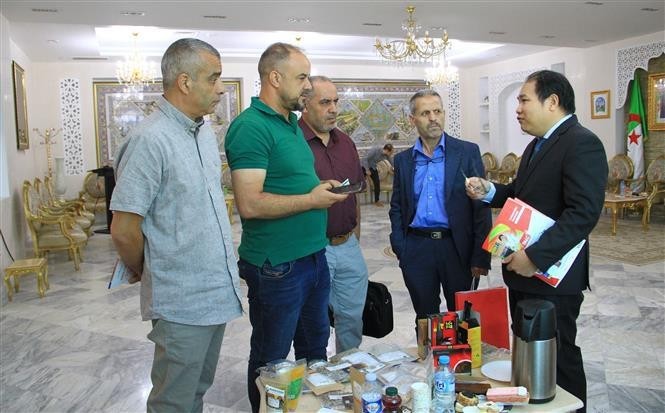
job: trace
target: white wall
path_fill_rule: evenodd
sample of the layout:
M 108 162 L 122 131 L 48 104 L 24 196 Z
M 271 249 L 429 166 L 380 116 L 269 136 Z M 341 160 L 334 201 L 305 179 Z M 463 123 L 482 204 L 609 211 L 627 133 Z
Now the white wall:
M 488 151 L 493 152 L 499 159 L 507 153 L 506 148 L 515 146 L 499 141 L 493 141 L 485 135 L 479 133 L 480 127 L 478 99 L 478 80 L 482 77 L 514 73 L 541 67 L 548 67 L 563 62 L 565 66 L 565 73 L 575 91 L 576 97 L 576 113 L 581 123 L 599 136 L 605 147 L 608 158 L 623 152 L 623 111 L 617 111 L 614 105 L 616 70 L 616 51 L 622 48 L 662 41 L 665 36 L 665 31 L 584 49 L 563 48 L 467 69 L 460 71 L 461 97 L 463 110 L 462 127 L 462 137 L 477 142 L 481 147 L 481 152 Z M 590 119 L 590 91 L 611 90 L 611 115 L 609 119 Z M 524 135 L 523 149 L 531 139 L 528 135 Z M 503 112 L 508 113 L 515 108 L 516 104 L 512 107 Z M 494 136 L 501 135 L 497 132 Z

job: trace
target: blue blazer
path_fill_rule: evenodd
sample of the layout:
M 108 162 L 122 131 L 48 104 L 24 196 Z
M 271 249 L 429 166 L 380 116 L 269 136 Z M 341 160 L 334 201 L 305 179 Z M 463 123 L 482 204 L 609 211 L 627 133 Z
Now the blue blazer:
M 480 247 L 492 226 L 491 210 L 485 202 L 472 200 L 466 195 L 464 174 L 469 177 L 476 176 L 484 177 L 485 173 L 478 145 L 452 137 L 444 133 L 444 143 L 445 153 L 444 157 L 445 171 L 444 194 L 449 224 L 456 249 L 462 263 L 469 267 L 490 268 L 491 255 Z M 394 159 L 394 170 L 393 189 L 389 214 L 391 222 L 390 242 L 393 250 L 399 259 L 403 250 L 407 230 L 415 215 L 416 203 L 414 193 L 414 179 L 415 167 L 412 147 L 396 155 Z

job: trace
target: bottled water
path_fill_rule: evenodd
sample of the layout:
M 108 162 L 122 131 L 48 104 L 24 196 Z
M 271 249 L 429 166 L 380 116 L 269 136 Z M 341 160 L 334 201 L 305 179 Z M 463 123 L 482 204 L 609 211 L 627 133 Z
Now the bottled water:
M 373 373 L 367 373 L 365 377 L 365 384 L 364 384 L 361 396 L 362 402 L 362 413 L 380 413 L 383 411 L 382 400 L 382 388 L 376 380 L 376 375 Z
M 434 399 L 432 404 L 434 413 L 454 413 L 455 396 L 455 376 L 449 367 L 449 356 L 443 355 L 439 357 L 439 365 L 436 370 L 434 376 Z

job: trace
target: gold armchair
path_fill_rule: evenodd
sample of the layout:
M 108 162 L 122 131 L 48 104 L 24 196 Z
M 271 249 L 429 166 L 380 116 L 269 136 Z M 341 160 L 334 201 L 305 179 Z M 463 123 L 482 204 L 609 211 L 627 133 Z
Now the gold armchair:
M 607 192 L 617 194 L 619 193 L 622 181 L 625 185 L 633 175 L 634 168 L 632 160 L 626 154 L 618 154 L 608 161 L 608 166 L 609 170 L 608 175 Z
M 225 202 L 230 223 L 233 223 L 234 197 L 232 185 L 231 172 L 230 168 L 227 162 L 222 162 L 221 182 L 225 199 Z
M 43 183 L 49 198 L 49 204 L 54 207 L 67 208 L 76 212 L 76 214 L 85 218 L 94 226 L 95 218 L 94 213 L 90 212 L 86 209 L 85 204 L 81 197 L 74 199 L 64 200 L 66 199 L 60 200 L 56 199 L 54 192 L 52 181 L 50 176 L 45 176 Z
M 652 161 L 647 168 L 645 176 L 646 178 L 647 204 L 645 213 L 647 214 L 646 223 L 650 222 L 650 215 L 652 206 L 659 202 L 663 202 L 665 206 L 665 155 L 661 155 Z
M 41 197 L 30 182 L 26 180 L 23 185 L 23 203 L 25 219 L 31 234 L 34 254 L 36 258 L 43 257 L 50 251 L 68 251 L 70 259 L 74 260 L 75 270 L 80 270 L 81 252 L 81 247 L 87 243 L 88 236 L 81 230 L 69 214 L 47 214 L 41 209 Z
M 106 211 L 105 188 L 104 177 L 92 172 L 90 172 L 84 177 L 83 188 L 79 193 L 79 198 L 83 200 L 86 210 L 93 213 Z
M 94 221 L 94 217 L 90 221 L 90 218 L 82 215 L 80 210 L 78 210 L 74 205 L 59 205 L 53 202 L 46 187 L 39 178 L 35 178 L 34 181 L 33 188 L 40 199 L 39 208 L 45 216 L 50 216 L 69 215 L 80 228 L 89 236 L 92 231 L 92 221 Z
M 380 188 L 380 193 L 386 193 L 386 202 L 390 202 L 390 195 L 392 191 L 393 187 L 393 178 L 394 172 L 392 164 L 387 160 L 385 159 L 378 162 L 376 166 L 377 171 L 379 176 Z M 366 184 L 370 191 L 365 191 L 366 195 L 369 194 L 371 198 L 374 191 L 374 185 L 372 180 L 368 176 L 366 179 Z
M 489 152 L 485 152 L 481 157 L 482 162 L 485 170 L 485 175 L 486 179 L 489 179 L 490 174 L 498 172 L 498 162 L 496 158 L 493 154 Z
M 506 155 L 505 155 L 498 170 L 494 172 L 489 173 L 488 177 L 492 182 L 501 183 L 507 183 L 514 178 L 516 172 L 519 165 L 519 157 L 514 153 L 512 152 Z

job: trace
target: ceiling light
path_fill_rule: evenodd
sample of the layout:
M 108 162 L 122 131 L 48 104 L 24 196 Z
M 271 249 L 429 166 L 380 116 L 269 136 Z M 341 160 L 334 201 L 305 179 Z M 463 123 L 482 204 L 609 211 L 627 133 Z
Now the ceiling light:
M 47 43 L 52 44 L 57 44 L 59 41 L 55 39 L 49 39 L 48 38 Z
M 141 11 L 126 11 L 119 13 L 124 16 L 137 16 L 142 17 L 146 15 L 146 13 Z
M 382 26 L 382 23 L 376 23 L 366 22 L 361 24 L 364 26 L 369 26 L 378 27 Z
M 226 19 L 227 17 L 228 16 L 220 15 L 204 15 L 203 18 L 212 19 Z
M 542 35 L 538 37 L 541 37 L 539 38 L 548 39 L 552 39 L 556 37 L 553 35 Z
M 503 31 L 490 31 L 489 34 L 494 35 L 504 35 L 507 33 Z
M 31 10 L 32 12 L 41 13 L 57 13 L 58 11 L 57 9 L 43 8 L 32 8 Z
M 437 86 L 446 87 L 451 83 L 459 81 L 459 74 L 458 69 L 450 64 L 450 60 L 448 60 L 445 52 L 437 59 L 433 59 L 433 67 L 425 69 L 425 79 L 430 87 Z
M 600 6 L 604 4 L 603 2 L 591 1 L 586 1 L 585 4 L 589 5 Z
M 287 20 L 291 23 L 309 23 L 310 21 L 310 19 L 308 18 L 292 17 Z
M 106 57 L 92 56 L 86 57 L 88 56 L 76 56 L 71 58 L 73 59 L 71 60 L 78 61 L 105 61 L 109 59 Z
M 655 8 L 646 7 L 639 9 L 642 11 L 655 12 L 660 10 L 656 8 Z
M 402 24 L 402 29 L 406 34 L 405 39 L 382 42 L 377 38 L 374 46 L 378 54 L 385 59 L 389 61 L 404 62 L 419 62 L 426 61 L 444 53 L 446 49 L 450 47 L 450 43 L 448 39 L 448 34 L 445 29 L 441 39 L 432 39 L 426 30 L 424 38 L 418 38 L 417 36 L 421 27 L 416 21 L 413 16 L 415 10 L 415 6 L 407 6 L 406 11 L 409 17 Z
M 116 75 L 119 83 L 125 86 L 126 93 L 139 93 L 143 91 L 145 86 L 154 82 L 155 77 L 157 77 L 157 70 L 154 62 L 148 62 L 144 55 L 140 54 L 137 45 L 138 32 L 132 33 L 133 39 L 133 45 L 132 52 L 126 56 L 124 61 L 117 62 Z

